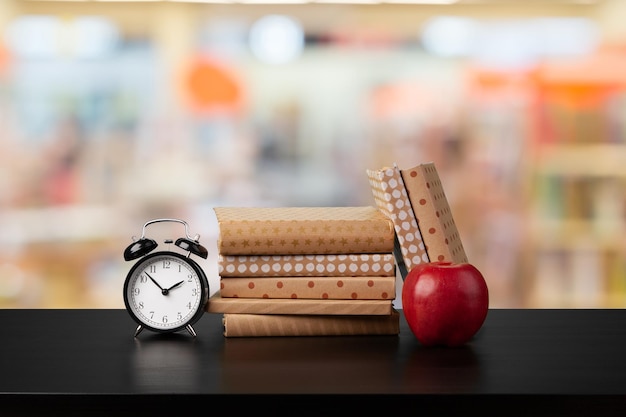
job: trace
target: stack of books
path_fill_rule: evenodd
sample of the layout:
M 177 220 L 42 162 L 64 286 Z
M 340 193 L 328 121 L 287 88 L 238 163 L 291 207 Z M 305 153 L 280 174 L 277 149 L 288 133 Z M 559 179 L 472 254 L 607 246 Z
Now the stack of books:
M 220 278 L 220 289 L 207 303 L 207 312 L 223 314 L 224 337 L 269 336 L 391 335 L 399 333 L 399 316 L 392 303 L 396 295 L 396 265 L 393 252 L 395 234 L 393 222 L 375 206 L 357 207 L 214 207 L 218 223 L 218 267 Z

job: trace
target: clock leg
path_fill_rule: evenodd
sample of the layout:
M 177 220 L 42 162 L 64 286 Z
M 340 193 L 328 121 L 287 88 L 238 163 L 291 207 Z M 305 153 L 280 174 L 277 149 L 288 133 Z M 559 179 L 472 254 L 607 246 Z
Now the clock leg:
M 196 332 L 194 330 L 191 325 L 187 325 L 186 328 L 190 334 L 194 337 L 196 337 Z
M 140 324 L 136 329 L 134 335 L 134 337 L 137 337 L 139 334 L 143 329 L 143 328 Z

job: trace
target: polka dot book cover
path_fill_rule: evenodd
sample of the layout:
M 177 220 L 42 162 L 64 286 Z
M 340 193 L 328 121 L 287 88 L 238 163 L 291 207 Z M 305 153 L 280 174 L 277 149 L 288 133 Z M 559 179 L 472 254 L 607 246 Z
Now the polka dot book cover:
M 344 277 L 351 276 L 396 276 L 396 271 L 393 253 L 371 254 L 364 254 L 288 255 L 218 255 L 218 272 L 221 277 L 266 277 L 299 276 L 303 277 L 330 276 Z
M 390 300 L 395 298 L 396 289 L 395 288 L 396 278 L 392 276 L 382 277 L 295 277 L 228 278 L 220 280 L 220 292 L 222 297 L 271 298 L 277 298 L 290 299 L 299 298 L 325 300 L 330 299 L 371 299 Z
M 467 257 L 456 226 L 439 175 L 433 162 L 417 165 L 411 168 L 400 170 L 412 208 L 416 218 L 431 261 L 446 261 L 456 263 L 464 263 L 468 261 Z
M 398 249 L 394 252 L 396 256 L 396 262 L 403 277 L 416 265 L 436 261 L 447 261 L 457 263 L 463 263 L 468 261 L 441 182 L 434 163 L 430 162 L 417 165 L 408 169 L 400 169 L 396 165 L 375 170 L 370 169 L 366 170 L 376 205 L 394 224 Z
M 395 166 L 382 168 L 377 170 L 368 169 L 366 171 L 376 205 L 381 212 L 392 221 L 396 236 L 397 246 L 393 252 L 396 257 L 396 262 L 404 279 L 407 272 L 417 265 L 423 263 L 429 263 L 429 258 L 422 237 L 415 214 L 412 209 L 400 170 Z

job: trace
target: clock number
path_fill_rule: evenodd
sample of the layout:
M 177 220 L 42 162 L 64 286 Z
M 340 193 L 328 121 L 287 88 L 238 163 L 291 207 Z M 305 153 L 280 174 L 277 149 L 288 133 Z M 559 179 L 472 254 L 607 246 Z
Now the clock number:
M 193 276 L 194 278 L 193 274 L 189 274 L 188 277 L 187 281 L 190 282 L 194 281 L 193 280 Z
M 164 315 L 162 318 L 162 322 L 164 323 L 168 323 L 168 320 L 167 315 Z
M 154 315 L 154 311 L 150 311 L 149 313 L 150 317 L 150 319 L 153 319 Z
M 164 260 L 163 261 L 163 269 L 170 269 L 170 267 L 171 261 L 167 259 L 166 259 Z
M 199 291 L 195 288 L 193 288 L 191 292 L 192 292 L 192 296 L 195 296 L 193 297 L 197 296 L 198 292 Z
M 133 293 L 136 297 L 137 296 L 140 294 L 140 288 L 136 287 L 134 287 L 133 289 Z
M 140 283 L 146 283 L 147 281 L 147 276 L 144 274 L 143 273 L 140 277 Z
M 177 320 L 181 320 L 183 317 L 182 313 L 180 312 L 178 312 L 177 315 Z
M 143 309 L 144 308 L 144 304 L 142 300 L 141 302 L 138 303 L 138 307 L 139 309 Z
M 189 302 L 187 304 L 188 309 L 191 309 L 192 308 L 192 304 L 193 303 Z
M 151 266 L 150 264 L 150 272 L 152 273 L 156 273 L 156 265 L 152 264 Z

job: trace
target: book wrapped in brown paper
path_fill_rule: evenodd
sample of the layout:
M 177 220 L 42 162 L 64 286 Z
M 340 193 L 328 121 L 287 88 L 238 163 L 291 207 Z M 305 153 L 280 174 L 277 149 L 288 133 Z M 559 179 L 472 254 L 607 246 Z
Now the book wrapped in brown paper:
M 458 263 L 468 262 L 447 198 L 434 163 L 424 163 L 408 169 L 400 170 L 413 211 L 417 219 L 430 261 L 446 261 Z
M 218 255 L 218 272 L 221 277 L 264 277 L 297 276 L 307 277 L 320 276 L 337 276 L 341 277 L 354 276 L 396 276 L 396 268 L 393 253 L 381 254 L 375 253 L 373 254 L 343 254 L 311 255 Z
M 273 315 L 251 314 L 223 314 L 224 337 L 256 337 L 279 336 L 348 336 L 371 335 L 396 335 L 400 333 L 399 313 L 393 310 L 391 315 L 381 315 L 369 316 L 359 315 L 343 316 L 321 315 Z
M 220 293 L 223 298 L 235 297 L 242 298 L 297 299 L 315 299 L 319 300 L 338 299 L 379 299 L 386 300 L 395 298 L 396 292 L 396 276 L 386 277 L 269 277 L 257 278 L 253 277 L 237 278 L 221 278 L 220 283 Z
M 219 292 L 210 297 L 206 307 L 206 312 L 213 313 L 266 314 L 309 315 L 390 315 L 393 309 L 392 300 L 326 300 L 322 301 L 310 299 L 274 299 L 252 298 L 222 298 Z
M 361 207 L 214 207 L 219 227 L 218 243 L 218 252 L 222 255 L 265 255 L 278 254 L 282 255 L 301 254 L 392 253 L 394 244 L 394 231 L 392 222 L 374 206 Z
M 400 171 L 396 166 L 382 168 L 377 170 L 367 169 L 366 171 L 376 205 L 381 212 L 392 221 L 397 241 L 394 250 L 396 261 L 403 278 L 416 265 L 429 262 L 429 259 L 416 216 L 412 209 Z

